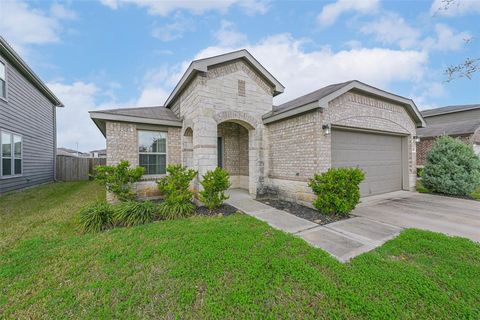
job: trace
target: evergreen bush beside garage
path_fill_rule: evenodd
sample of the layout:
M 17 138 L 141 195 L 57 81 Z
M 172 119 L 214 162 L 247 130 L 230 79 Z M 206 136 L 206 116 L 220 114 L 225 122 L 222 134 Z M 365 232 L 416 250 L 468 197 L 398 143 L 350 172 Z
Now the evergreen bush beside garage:
M 423 171 L 422 178 L 423 185 L 429 190 L 433 192 L 457 196 L 468 196 L 472 194 L 476 188 L 480 186 L 480 159 L 474 152 L 472 146 L 468 145 L 457 139 L 447 136 L 442 136 L 437 140 L 428 154 L 426 163 Z

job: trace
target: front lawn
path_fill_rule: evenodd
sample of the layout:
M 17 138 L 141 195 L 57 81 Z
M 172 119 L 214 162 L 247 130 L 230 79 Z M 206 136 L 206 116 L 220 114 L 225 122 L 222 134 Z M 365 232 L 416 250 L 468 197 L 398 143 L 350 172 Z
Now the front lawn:
M 104 196 L 104 190 L 93 182 L 58 183 L 0 197 L 0 318 L 64 319 L 163 318 L 195 319 L 210 318 L 327 318 L 364 319 L 409 318 L 480 319 L 480 245 L 461 238 L 450 238 L 439 234 L 416 230 L 408 230 L 376 250 L 358 257 L 348 264 L 341 264 L 321 250 L 312 248 L 299 238 L 277 231 L 249 216 L 238 214 L 227 217 L 196 217 L 188 219 L 158 222 L 134 228 L 119 228 L 96 234 L 83 234 L 79 231 L 76 212 L 82 206 Z

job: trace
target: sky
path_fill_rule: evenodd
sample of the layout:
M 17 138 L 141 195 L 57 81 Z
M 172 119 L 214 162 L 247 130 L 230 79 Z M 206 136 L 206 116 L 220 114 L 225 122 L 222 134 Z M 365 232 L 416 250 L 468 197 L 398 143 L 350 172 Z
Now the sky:
M 114 0 L 82 1 L 42 1 L 0 0 L 0 33 L 61 100 L 66 107 L 57 110 L 58 146 L 88 151 L 105 147 L 105 139 L 89 117 L 88 111 L 135 106 L 161 106 L 192 60 L 244 48 L 250 51 L 286 88 L 284 93 L 274 98 L 274 104 L 279 104 L 330 84 L 355 79 L 413 99 L 421 110 L 456 104 L 480 103 L 480 73 L 469 79 L 461 78 L 448 82 L 444 70 L 451 65 L 456 65 L 468 58 L 480 58 L 480 0 L 457 0 L 444 11 L 442 0 L 408 1 L 354 0 L 320 1 L 265 1 L 261 0 L 187 1 Z

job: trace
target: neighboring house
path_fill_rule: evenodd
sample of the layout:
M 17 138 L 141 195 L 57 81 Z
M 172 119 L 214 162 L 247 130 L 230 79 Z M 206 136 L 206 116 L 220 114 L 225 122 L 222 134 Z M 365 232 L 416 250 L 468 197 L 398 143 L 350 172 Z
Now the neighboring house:
M 63 107 L 62 103 L 58 99 L 8 44 L 4 39 L 0 37 L 0 143 L 1 147 L 0 158 L 0 193 L 53 181 L 55 177 L 56 132 L 56 107 Z
M 146 167 L 144 180 L 136 185 L 139 196 L 154 196 L 156 189 L 155 179 L 164 175 L 166 164 L 179 163 L 199 170 L 199 177 L 218 166 L 230 171 L 232 188 L 245 188 L 254 196 L 273 192 L 284 198 L 307 204 L 314 198 L 307 182 L 314 174 L 332 167 L 361 167 L 366 173 L 366 179 L 361 186 L 361 195 L 365 196 L 399 190 L 412 190 L 415 185 L 416 169 L 415 142 L 416 128 L 424 125 L 423 118 L 412 100 L 378 89 L 355 80 L 328 86 L 278 106 L 273 106 L 273 97 L 285 91 L 283 85 L 271 74 L 246 50 L 242 50 L 192 62 L 164 104 L 158 107 L 119 109 L 90 112 L 91 117 L 107 139 L 107 164 L 114 164 L 125 158 L 133 165 Z M 198 190 L 199 184 L 195 180 L 194 186 Z
M 421 111 L 426 123 L 426 127 L 418 130 L 418 135 L 420 140 L 417 144 L 417 165 L 424 165 L 428 151 L 430 150 L 437 137 L 444 135 L 448 135 L 460 139 L 466 143 L 472 144 L 476 153 L 480 155 L 480 104 L 474 104 L 470 105 L 456 105 Z
M 80 157 L 85 158 L 89 158 L 91 157 L 90 153 L 87 153 L 76 150 L 60 147 L 61 148 L 57 148 L 57 155 L 65 156 Z
M 91 157 L 96 158 L 106 158 L 106 149 L 101 149 L 97 150 L 93 150 L 91 151 L 90 152 Z

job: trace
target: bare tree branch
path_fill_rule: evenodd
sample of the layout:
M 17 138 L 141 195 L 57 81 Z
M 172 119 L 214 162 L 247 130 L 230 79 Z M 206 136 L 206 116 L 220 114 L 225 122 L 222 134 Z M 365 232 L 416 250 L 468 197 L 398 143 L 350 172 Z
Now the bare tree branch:
M 475 73 L 480 72 L 480 58 L 467 58 L 465 61 L 457 65 L 452 65 L 448 67 L 445 71 L 447 78 L 446 82 L 450 82 L 455 79 L 461 78 L 465 78 L 472 79 L 472 77 Z

